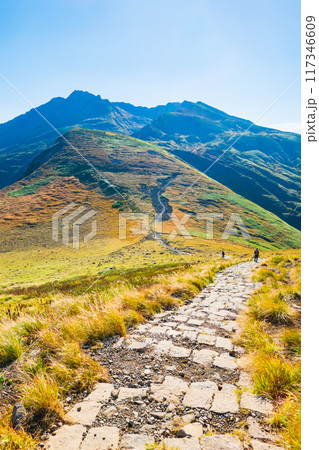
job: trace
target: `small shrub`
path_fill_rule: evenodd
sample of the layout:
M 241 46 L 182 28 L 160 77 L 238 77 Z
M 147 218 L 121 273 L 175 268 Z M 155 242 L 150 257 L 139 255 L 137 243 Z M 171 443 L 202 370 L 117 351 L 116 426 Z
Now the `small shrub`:
M 125 311 L 124 316 L 124 322 L 126 327 L 128 327 L 136 325 L 141 322 L 145 322 L 145 318 L 140 314 L 135 311 L 131 310 L 127 310 L 129 311 Z
M 41 373 L 32 378 L 30 384 L 25 385 L 21 388 L 22 394 L 22 399 L 25 407 L 31 414 L 34 419 L 44 424 L 47 424 L 54 420 L 63 418 L 63 404 L 59 397 L 59 384 L 51 377 L 47 374 Z
M 3 335 L 0 339 L 0 363 L 4 364 L 9 363 L 17 359 L 22 355 L 23 351 L 23 347 L 22 343 L 21 338 L 18 334 L 12 331 L 11 334 L 9 331 Z
M 283 443 L 287 445 L 289 449 L 294 450 L 301 450 L 301 417 L 300 398 L 300 394 L 290 394 L 283 404 L 277 409 L 275 413 L 271 419 L 271 425 L 275 428 L 279 430 L 282 436 Z
M 300 356 L 301 352 L 301 335 L 300 331 L 296 329 L 291 329 L 293 330 L 287 330 L 283 333 L 282 338 L 283 341 L 288 348 L 290 352 L 298 356 Z
M 0 449 L 7 450 L 34 450 L 38 447 L 38 443 L 28 434 L 24 430 L 18 431 L 13 428 L 11 422 L 11 416 L 12 412 L 8 410 L 1 418 L 0 423 Z
M 260 355 L 260 357 L 255 359 L 254 364 L 255 371 L 252 376 L 255 384 L 255 393 L 258 394 L 265 395 L 273 399 L 286 396 L 291 391 L 299 389 L 300 381 L 300 374 L 296 367 L 292 366 L 292 364 L 287 362 L 278 356 L 272 356 Z

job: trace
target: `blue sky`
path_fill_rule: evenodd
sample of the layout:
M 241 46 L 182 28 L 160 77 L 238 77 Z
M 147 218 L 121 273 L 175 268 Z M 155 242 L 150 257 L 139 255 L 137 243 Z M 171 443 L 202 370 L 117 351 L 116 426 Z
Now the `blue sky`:
M 138 105 L 150 106 L 181 100 L 202 101 L 231 114 L 255 121 L 300 74 L 300 4 L 299 0 L 80 0 L 0 0 L 0 35 L 1 73 L 35 106 L 46 102 L 53 97 L 69 95 L 75 89 L 86 90 L 114 101 L 126 101 Z M 294 131 L 300 131 L 300 80 L 259 120 L 258 124 Z M 30 109 L 29 105 L 0 78 L 0 122 L 4 122 Z

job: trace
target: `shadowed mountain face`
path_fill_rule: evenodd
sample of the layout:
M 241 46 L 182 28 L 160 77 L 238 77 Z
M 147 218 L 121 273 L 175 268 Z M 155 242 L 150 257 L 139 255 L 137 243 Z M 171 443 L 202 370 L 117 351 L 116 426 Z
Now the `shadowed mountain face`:
M 58 136 L 58 132 L 63 133 L 72 128 L 90 128 L 122 133 L 130 135 L 150 122 L 160 114 L 167 111 L 172 111 L 180 105 L 173 103 L 163 106 L 159 106 L 152 108 L 136 107 L 127 103 L 113 103 L 98 96 L 82 91 L 75 91 L 67 98 L 58 97 L 41 106 L 37 107 L 37 111 L 32 110 L 9 121 L 0 125 L 0 188 L 18 180 L 22 175 L 32 159 L 43 150 L 54 144 Z M 56 129 L 55 131 L 50 124 Z
M 138 138 L 154 142 L 175 154 L 212 178 L 222 183 L 250 200 L 271 211 L 296 228 L 300 228 L 300 154 L 301 143 L 299 135 L 257 126 L 249 121 L 234 117 L 200 102 L 196 103 L 184 102 L 175 111 L 162 114 L 156 119 L 134 134 Z
M 29 165 L 36 156 L 55 143 L 58 133 L 43 119 L 46 118 L 61 134 L 73 128 L 96 129 L 121 133 L 158 144 L 212 178 L 229 187 L 234 191 L 275 214 L 294 227 L 300 228 L 300 135 L 257 126 L 246 120 L 231 116 L 217 109 L 200 102 L 169 103 L 165 105 L 151 108 L 139 107 L 123 102 L 111 102 L 84 91 L 75 91 L 67 98 L 56 98 L 37 108 L 43 117 L 33 110 L 6 123 L 0 125 L 0 188 L 13 183 L 31 171 L 33 166 L 26 171 Z
M 205 236 L 205 223 L 197 219 L 196 214 L 223 213 L 224 219 L 214 222 L 214 237 L 221 245 L 225 245 L 222 235 L 232 214 L 239 214 L 250 235 L 248 241 L 239 233 L 230 236 L 228 241 L 245 247 L 257 245 L 265 249 L 298 247 L 300 242 L 300 233 L 273 214 L 236 194 L 226 187 L 204 176 L 200 184 L 195 182 L 201 174 L 195 169 L 156 145 L 120 134 L 93 130 L 77 129 L 66 133 L 67 142 L 60 137 L 54 146 L 44 151 L 34 159 L 28 170 L 28 176 L 11 186 L 0 190 L 0 208 L 3 212 L 0 222 L 0 234 L 4 240 L 1 245 L 11 248 L 25 248 L 34 245 L 52 246 L 51 220 L 52 215 L 71 202 L 99 211 L 99 221 L 104 224 L 99 229 L 109 238 L 118 239 L 118 211 L 130 213 L 148 213 L 152 224 L 156 213 L 163 214 L 163 240 L 168 239 L 173 228 L 171 213 L 181 218 L 185 214 L 190 216 L 187 227 L 195 236 Z M 195 241 L 184 239 L 180 246 L 181 250 L 193 245 Z

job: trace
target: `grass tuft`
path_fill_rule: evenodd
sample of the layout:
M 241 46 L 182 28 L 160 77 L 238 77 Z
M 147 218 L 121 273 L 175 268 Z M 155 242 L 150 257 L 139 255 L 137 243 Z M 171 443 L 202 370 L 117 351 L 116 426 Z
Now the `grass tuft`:
M 63 409 L 63 404 L 59 394 L 59 385 L 57 381 L 46 373 L 40 373 L 33 377 L 30 384 L 25 384 L 21 389 L 23 403 L 27 411 L 31 413 L 35 420 L 45 425 L 46 425 L 57 419 L 62 419 L 64 414 Z
M 278 356 L 268 356 L 262 355 L 262 356 L 254 360 L 254 372 L 252 376 L 254 381 L 256 394 L 265 395 L 275 400 L 280 397 L 288 395 L 289 392 L 298 390 L 301 380 L 299 368 L 295 367 L 289 362 Z

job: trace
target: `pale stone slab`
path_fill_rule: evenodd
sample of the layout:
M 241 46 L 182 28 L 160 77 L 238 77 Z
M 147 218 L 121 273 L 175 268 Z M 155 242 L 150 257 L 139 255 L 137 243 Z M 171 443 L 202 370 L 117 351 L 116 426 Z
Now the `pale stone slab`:
M 170 321 L 172 322 L 167 321 L 169 322 L 164 322 L 164 325 L 165 327 L 174 328 L 178 325 L 177 322 L 174 322 Z
M 186 314 L 179 314 L 174 316 L 174 321 L 182 322 L 186 322 L 189 318 L 190 317 Z
M 111 394 L 111 393 L 114 388 L 113 384 L 107 383 L 98 383 L 95 388 L 85 399 L 85 401 L 106 401 L 110 398 Z
M 273 411 L 273 406 L 270 400 L 264 397 L 259 396 L 248 392 L 243 392 L 241 397 L 241 401 L 240 404 L 241 408 L 250 410 L 262 413 L 263 414 L 268 414 Z
M 152 326 L 148 331 L 148 333 L 153 334 L 164 334 L 168 331 L 169 327 L 163 326 L 157 325 L 159 326 Z
M 151 436 L 142 434 L 125 434 L 127 435 L 123 435 L 121 442 L 120 447 L 123 450 L 145 450 L 147 444 L 153 444 L 155 439 Z
M 191 384 L 190 388 L 186 394 L 183 400 L 183 406 L 193 408 L 198 408 L 209 409 L 212 402 L 212 398 L 214 393 L 218 392 L 218 387 L 216 383 L 209 380 L 201 382 L 195 382 Z
M 72 421 L 79 424 L 84 425 L 90 425 L 93 423 L 101 408 L 102 404 L 95 401 L 84 401 L 75 405 L 67 414 L 67 418 Z
M 236 392 L 237 388 L 236 386 L 228 383 L 223 383 L 221 392 L 234 393 Z
M 171 340 L 161 340 L 163 341 L 159 341 L 157 345 L 154 346 L 154 352 L 161 355 L 164 354 L 169 354 L 169 352 L 173 344 Z
M 173 329 L 171 329 L 167 331 L 166 335 L 169 337 L 174 337 L 172 338 L 179 336 L 183 335 L 182 334 L 182 333 L 183 332 L 179 331 Z
M 201 449 L 204 450 L 242 450 L 243 448 L 241 442 L 237 436 L 223 435 L 214 435 L 210 436 L 206 436 L 201 439 Z
M 203 434 L 203 426 L 201 423 L 197 422 L 194 422 L 184 426 L 182 429 L 188 436 L 200 438 Z
M 229 413 L 237 413 L 239 409 L 238 402 L 237 394 L 228 392 L 224 392 L 220 391 L 222 392 L 217 392 L 214 396 L 214 398 L 211 410 L 212 411 L 216 413 L 222 414 Z
M 275 445 L 262 442 L 261 442 L 257 440 L 251 440 L 251 443 L 253 450 L 282 450 L 282 447 L 276 446 Z
M 268 432 L 263 430 L 258 422 L 259 421 L 252 417 L 248 417 L 247 420 L 249 432 L 250 436 L 256 439 L 261 439 L 274 440 L 275 436 Z
M 189 357 L 191 353 L 191 349 L 186 348 L 172 345 L 170 349 L 169 354 L 171 357 L 180 358 L 187 358 Z
M 216 337 L 212 335 L 203 334 L 199 334 L 198 339 L 197 337 L 197 342 L 200 344 L 204 344 L 212 346 L 214 346 L 216 339 Z
M 219 356 L 215 357 L 213 362 L 214 366 L 225 369 L 231 370 L 235 370 L 237 367 L 237 365 L 234 359 L 227 354 L 224 353 Z
M 201 450 L 201 447 L 200 447 L 198 438 L 197 438 L 191 437 L 193 438 L 172 438 L 166 439 L 163 441 L 168 448 L 172 448 L 180 450 Z
M 192 342 L 195 342 L 197 338 L 198 334 L 198 332 L 192 331 L 184 331 L 182 335 L 183 338 L 188 340 Z
M 212 350 L 208 349 L 204 349 L 200 350 L 194 350 L 193 353 L 193 361 L 198 364 L 205 366 L 211 364 L 214 357 L 218 355 L 218 353 Z
M 252 387 L 253 383 L 252 377 L 248 374 L 244 372 L 241 372 L 240 375 L 239 380 L 237 384 L 241 387 Z
M 84 426 L 80 425 L 64 425 L 56 431 L 55 435 L 51 435 L 45 446 L 46 449 L 51 450 L 65 450 L 66 446 L 66 441 L 68 444 L 68 450 L 78 450 L 80 447 L 83 435 L 86 430 Z
M 188 383 L 179 378 L 171 376 L 166 376 L 162 384 L 151 384 L 151 391 L 153 394 L 156 401 L 160 402 L 165 399 L 173 401 L 179 399 L 177 398 L 188 390 Z
M 149 341 L 140 341 L 134 340 L 128 345 L 128 349 L 136 351 L 140 353 L 144 353 L 150 343 Z
M 118 449 L 119 439 L 119 429 L 116 427 L 105 426 L 101 427 L 94 427 L 90 429 L 81 446 L 81 450 L 114 450 Z
M 141 324 L 143 325 L 139 325 L 137 330 L 140 332 L 144 333 L 144 332 L 148 331 L 151 326 L 148 324 Z M 124 341 L 124 338 L 123 339 Z
M 195 319 L 191 319 L 186 322 L 190 325 L 195 326 L 199 326 L 203 324 L 203 321 L 201 320 Z
M 146 396 L 147 390 L 147 388 L 133 388 L 121 387 L 119 390 L 118 401 L 121 401 L 126 399 L 129 398 L 143 397 Z
M 228 351 L 232 351 L 233 347 L 232 341 L 230 339 L 221 337 L 217 337 L 216 340 L 216 346 L 217 348 L 221 348 Z
M 210 335 L 214 335 L 215 337 L 216 330 L 211 328 L 205 327 L 201 327 L 200 330 L 201 333 L 204 333 Z

